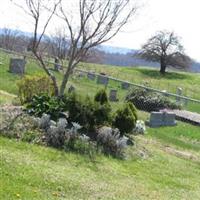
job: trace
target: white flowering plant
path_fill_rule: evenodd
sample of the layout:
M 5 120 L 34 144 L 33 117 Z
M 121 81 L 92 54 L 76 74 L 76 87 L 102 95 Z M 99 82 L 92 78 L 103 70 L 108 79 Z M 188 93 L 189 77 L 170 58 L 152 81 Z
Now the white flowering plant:
M 145 134 L 146 130 L 146 129 L 144 121 L 140 120 L 137 120 L 136 123 L 136 125 L 134 129 L 133 130 L 134 133 L 137 134 Z

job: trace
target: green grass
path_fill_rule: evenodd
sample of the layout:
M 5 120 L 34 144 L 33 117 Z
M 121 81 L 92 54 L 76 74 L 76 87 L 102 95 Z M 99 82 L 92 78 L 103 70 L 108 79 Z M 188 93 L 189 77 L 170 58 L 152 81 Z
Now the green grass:
M 200 181 L 199 183 L 200 171 L 199 162 L 177 157 L 164 151 L 157 140 L 153 139 L 150 136 L 146 137 L 137 137 L 137 149 L 143 150 L 148 155 L 148 159 L 140 159 L 135 156 L 133 159 L 122 161 L 107 157 L 101 156 L 97 156 L 95 160 L 91 160 L 87 157 L 76 154 L 64 152 L 52 149 L 10 140 L 0 137 L 0 151 L 1 159 L 0 166 L 1 170 L 0 183 L 1 187 L 0 194 L 1 199 L 7 200 L 18 199 L 43 199 L 98 199 L 143 199 L 160 199 L 200 199 Z M 132 153 L 136 151 L 132 146 Z
M 83 63 L 81 66 L 82 69 L 89 70 L 97 72 L 103 72 L 111 76 L 128 81 L 139 84 L 145 84 L 150 86 L 161 90 L 165 90 L 176 93 L 176 87 L 183 87 L 183 94 L 188 96 L 194 98 L 200 99 L 200 91 L 199 87 L 200 83 L 200 74 L 195 74 L 183 72 L 167 72 L 165 76 L 160 76 L 159 71 L 154 69 L 141 67 L 121 67 L 101 65 Z M 8 70 L 9 62 L 11 55 L 7 54 L 1 52 L 0 55 L 2 59 L 3 65 L 0 66 L 0 90 L 6 91 L 13 94 L 17 94 L 18 89 L 17 86 L 17 81 L 21 78 L 20 76 L 11 74 Z M 103 87 L 102 85 L 97 85 L 95 81 L 88 80 L 86 77 L 81 79 L 76 77 L 71 79 L 70 80 L 67 87 L 71 84 L 75 86 L 78 92 L 86 95 L 93 96 L 95 92 L 99 89 Z M 26 67 L 26 74 L 31 75 L 35 75 L 39 73 L 44 73 L 42 69 L 38 66 L 37 62 L 32 60 L 28 60 Z M 114 81 L 110 81 L 108 86 L 108 90 L 113 88 L 118 89 L 118 93 L 120 102 L 123 101 L 127 93 L 127 91 L 121 89 L 120 83 Z M 188 110 L 200 113 L 200 104 L 194 103 L 189 103 L 183 107 Z M 56 73 L 54 72 L 60 84 L 62 77 L 61 73 Z
M 128 149 L 129 160 L 118 160 L 98 154 L 93 160 L 86 156 L 60 151 L 54 149 L 21 142 L 0 137 L 0 199 L 9 200 L 17 199 L 32 200 L 40 199 L 44 200 L 63 199 L 104 199 L 143 200 L 156 199 L 160 200 L 173 199 L 200 199 L 200 134 L 199 127 L 180 122 L 179 121 L 177 127 L 147 128 L 147 135 L 135 137 L 136 145 Z M 168 87 L 169 91 L 176 91 L 171 85 L 184 86 L 189 88 L 188 91 L 194 90 L 199 91 L 200 78 L 198 74 L 170 72 L 163 77 L 160 76 L 157 70 L 146 68 L 136 68 L 116 67 L 88 64 L 84 64 L 83 68 L 87 70 L 92 70 L 98 72 L 105 72 L 109 75 L 122 79 L 137 83 L 148 84 L 156 88 L 165 89 Z M 4 64 L 0 66 L 0 104 L 15 102 L 15 96 L 12 94 L 17 94 L 17 82 L 22 77 L 8 73 L 9 60 L 10 55 L 1 53 L 0 55 Z M 94 96 L 98 89 L 104 87 L 86 78 L 77 79 L 76 77 L 72 77 L 68 85 L 73 84 L 76 88 L 77 92 L 83 95 Z M 114 88 L 118 88 L 119 102 L 112 103 L 113 111 L 122 106 L 127 91 L 120 89 L 120 84 L 113 81 L 108 84 L 108 89 Z M 27 64 L 26 73 L 30 75 L 43 73 L 42 69 L 38 67 L 37 63 L 30 60 Z M 139 118 L 145 121 L 149 118 L 149 114 L 144 112 L 138 111 Z M 196 104 L 189 104 L 190 109 L 196 111 L 200 110 L 200 106 Z M 175 151 L 181 151 L 183 155 L 187 154 L 192 155 L 191 159 L 183 156 L 177 155 Z M 61 78 L 61 74 L 55 73 L 60 83 Z M 196 98 L 200 98 L 200 92 L 195 92 Z M 171 151 L 166 151 L 169 146 Z M 144 154 L 144 158 L 140 157 Z

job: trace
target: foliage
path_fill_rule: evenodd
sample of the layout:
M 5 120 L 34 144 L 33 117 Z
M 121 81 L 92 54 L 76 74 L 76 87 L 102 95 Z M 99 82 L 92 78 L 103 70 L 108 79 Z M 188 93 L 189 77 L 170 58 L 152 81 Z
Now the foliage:
M 29 143 L 37 143 L 41 141 L 39 141 L 40 139 L 40 134 L 38 132 L 34 131 L 30 131 L 32 130 L 25 132 L 24 132 L 21 137 L 21 140 Z
M 109 123 L 110 119 L 111 107 L 108 103 L 103 104 L 103 105 L 97 102 L 93 102 L 88 96 L 86 99 L 82 99 L 81 97 L 76 95 L 77 94 L 73 94 L 69 96 L 68 96 L 63 100 L 69 113 L 69 121 L 72 121 L 80 123 L 83 126 L 88 129 L 92 128 L 97 125 L 102 125 L 106 123 Z
M 99 129 L 97 137 L 97 144 L 101 146 L 104 153 L 110 155 L 117 157 L 121 157 L 122 158 L 124 154 L 124 150 L 127 146 L 127 138 L 125 137 L 121 137 L 118 129 L 113 129 L 109 127 L 103 127 Z
M 130 106 L 132 104 L 126 103 L 122 109 L 117 110 L 115 118 L 113 122 L 113 125 L 120 130 L 121 134 L 128 133 L 132 131 L 135 126 L 137 118 L 136 112 L 133 112 Z
M 137 120 L 136 123 L 136 125 L 133 131 L 135 135 L 136 134 L 145 134 L 146 129 L 144 121 L 140 120 Z
M 21 103 L 24 104 L 29 102 L 32 100 L 33 96 L 38 95 L 42 93 L 45 93 L 51 96 L 54 95 L 54 91 L 52 82 L 51 81 L 47 76 L 41 75 L 33 76 L 26 76 L 19 81 L 18 84 L 18 93 Z
M 105 89 L 100 89 L 102 90 L 99 90 L 96 94 L 94 98 L 95 101 L 100 103 L 102 105 L 108 103 L 108 97 L 106 92 Z
M 181 109 L 181 106 L 175 103 L 168 98 L 162 95 L 155 92 L 150 91 L 146 89 L 136 88 L 134 88 L 126 97 L 126 99 L 128 102 L 132 102 L 137 108 L 138 109 L 150 112 L 153 111 L 158 111 L 165 108 L 176 109 Z
M 66 119 L 64 119 L 60 118 L 56 125 L 50 125 L 46 130 L 45 138 L 48 145 L 57 148 L 62 148 L 66 140 L 69 140 L 69 136 L 66 129 L 68 123 Z
M 141 52 L 139 54 L 140 57 L 145 59 L 149 61 L 158 62 L 160 62 L 160 73 L 164 74 L 167 66 L 170 66 L 178 68 L 186 68 L 191 65 L 191 59 L 184 53 L 184 49 L 181 43 L 180 42 L 179 37 L 177 36 L 172 32 L 165 31 L 161 31 L 157 33 L 147 41 L 147 43 L 143 45 Z
M 61 99 L 60 99 L 56 97 L 52 97 L 46 94 L 40 94 L 42 95 L 37 95 L 33 96 L 32 100 L 28 103 L 26 107 L 29 113 L 41 117 L 43 113 L 49 114 L 50 115 L 52 119 L 57 120 L 61 115 L 62 110 L 63 112 L 63 105 Z

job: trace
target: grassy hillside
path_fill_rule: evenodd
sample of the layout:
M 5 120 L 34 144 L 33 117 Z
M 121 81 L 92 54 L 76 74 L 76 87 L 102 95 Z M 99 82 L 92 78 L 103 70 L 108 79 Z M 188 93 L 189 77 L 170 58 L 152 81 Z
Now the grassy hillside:
M 133 155 L 133 159 L 122 161 L 107 157 L 102 156 L 98 156 L 93 160 L 86 157 L 71 153 L 67 153 L 49 148 L 32 145 L 7 139 L 0 137 L 0 144 L 3 148 L 0 149 L 1 159 L 0 165 L 1 171 L 0 182 L 1 188 L 0 193 L 0 197 L 5 200 L 20 199 L 40 199 L 44 200 L 59 199 L 125 199 L 140 199 L 144 200 L 155 199 L 161 200 L 168 199 L 200 199 L 200 184 L 199 180 L 200 174 L 200 149 L 188 150 L 191 148 L 180 148 L 178 156 L 174 147 L 164 146 L 162 142 L 151 137 L 151 133 L 146 137 L 137 137 L 137 151 L 132 146 L 131 153 L 143 155 L 143 159 Z
M 147 128 L 147 135 L 135 137 L 135 146 L 129 148 L 127 152 L 128 160 L 119 160 L 101 155 L 96 155 L 94 159 L 86 156 L 60 151 L 50 148 L 30 144 L 4 138 L 0 135 L 0 153 L 1 157 L 0 168 L 0 199 L 9 200 L 20 199 L 25 200 L 40 199 L 44 200 L 63 199 L 118 199 L 128 200 L 139 199 L 143 200 L 156 199 L 160 200 L 173 199 L 200 199 L 200 134 L 199 127 L 193 126 L 179 121 L 177 127 Z M 144 68 L 129 68 L 105 66 L 89 64 L 83 64 L 82 68 L 98 72 L 104 72 L 112 76 L 137 83 L 148 83 L 164 89 L 169 82 L 174 84 L 187 86 L 198 91 L 200 80 L 198 74 L 180 73 L 171 72 L 162 78 L 156 70 Z M 17 93 L 17 82 L 21 77 L 17 75 L 9 74 L 8 69 L 10 55 L 0 53 L 4 65 L 0 65 L 0 104 L 9 103 L 13 102 Z M 86 95 L 93 96 L 99 88 L 104 87 L 86 78 L 77 79 L 73 77 L 68 85 L 73 84 L 76 88 L 77 92 Z M 112 103 L 112 107 L 116 109 L 120 107 L 127 92 L 120 89 L 120 84 L 113 81 L 111 81 L 107 89 L 118 88 L 120 101 L 116 103 Z M 32 75 L 43 72 L 34 61 L 29 60 L 27 64 L 26 74 Z M 139 118 L 145 121 L 149 118 L 149 114 L 144 112 L 138 111 Z M 200 110 L 200 105 L 194 105 L 194 111 Z M 59 80 L 61 80 L 61 74 L 55 73 Z M 195 92 L 196 97 L 199 98 L 200 93 Z
M 82 63 L 80 68 L 97 72 L 103 72 L 111 76 L 121 79 L 140 84 L 145 84 L 150 86 L 161 90 L 165 90 L 176 93 L 176 87 L 182 87 L 184 95 L 194 98 L 200 99 L 200 91 L 199 87 L 200 83 L 200 74 L 196 74 L 180 72 L 172 72 L 168 73 L 164 76 L 161 76 L 157 70 L 149 68 L 143 68 L 119 67 L 109 66 L 90 64 L 86 64 Z M 0 90 L 8 92 L 12 94 L 17 94 L 17 82 L 22 77 L 9 73 L 9 62 L 11 55 L 7 54 L 1 52 L 0 55 L 3 65 L 0 65 Z M 93 96 L 99 88 L 103 87 L 102 85 L 98 85 L 93 81 L 89 80 L 86 78 L 79 78 L 75 77 L 70 79 L 67 88 L 72 84 L 76 87 L 77 92 L 82 94 L 87 95 Z M 26 67 L 26 74 L 31 75 L 44 73 L 42 69 L 41 69 L 36 62 L 37 61 L 29 60 L 28 59 Z M 110 81 L 107 89 L 116 88 L 118 89 L 118 95 L 120 102 L 123 101 L 128 91 L 121 90 L 121 84 L 114 81 Z M 185 109 L 196 112 L 200 112 L 200 104 L 194 103 L 190 103 L 184 107 Z M 60 82 L 62 77 L 61 73 L 54 72 Z M 0 98 L 5 98 L 1 94 Z M 1 99 L 0 103 L 4 101 Z M 51 65 L 48 67 L 52 67 Z

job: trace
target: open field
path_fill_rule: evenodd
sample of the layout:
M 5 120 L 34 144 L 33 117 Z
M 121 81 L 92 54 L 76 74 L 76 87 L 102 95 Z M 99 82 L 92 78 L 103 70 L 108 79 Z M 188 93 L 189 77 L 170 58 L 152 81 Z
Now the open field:
M 92 159 L 86 156 L 61 151 L 8 139 L 0 136 L 0 153 L 1 157 L 0 168 L 0 198 L 6 200 L 12 200 L 17 199 L 28 200 L 75 199 L 90 199 L 149 200 L 154 199 L 163 200 L 174 199 L 181 200 L 192 199 L 196 200 L 200 199 L 200 128 L 186 123 L 178 122 L 177 127 L 147 128 L 146 136 L 139 136 L 135 137 L 135 146 L 128 148 L 128 160 L 119 160 L 101 155 L 97 155 Z M 200 75 L 187 73 L 171 73 L 161 78 L 158 74 L 156 70 L 151 69 L 116 67 L 88 64 L 84 64 L 84 69 L 99 72 L 105 72 L 109 75 L 122 79 L 131 81 L 136 83 L 149 82 L 152 84 L 160 84 L 161 89 L 166 89 L 164 86 L 169 82 L 179 86 L 183 85 L 198 91 L 200 82 Z M 13 75 L 8 72 L 9 55 L 0 53 L 4 64 L 0 66 L 0 104 L 11 103 L 15 100 L 15 95 L 17 95 L 17 82 L 21 76 Z M 104 87 L 86 78 L 71 78 L 69 85 L 72 84 L 76 87 L 78 93 L 85 95 L 93 96 L 99 88 Z M 113 88 L 119 88 L 119 102 L 111 104 L 115 110 L 121 106 L 127 91 L 120 89 L 120 85 L 113 81 L 109 84 L 108 89 Z M 27 66 L 27 74 L 31 75 L 44 72 L 32 61 L 28 61 Z M 138 111 L 139 118 L 145 121 L 149 118 L 149 114 L 144 112 Z M 199 106 L 194 105 L 194 111 L 200 110 Z M 196 98 L 200 98 L 200 93 L 196 92 Z M 56 75 L 60 81 L 61 75 L 57 73 Z

